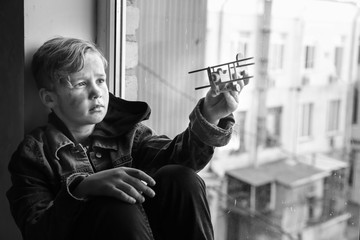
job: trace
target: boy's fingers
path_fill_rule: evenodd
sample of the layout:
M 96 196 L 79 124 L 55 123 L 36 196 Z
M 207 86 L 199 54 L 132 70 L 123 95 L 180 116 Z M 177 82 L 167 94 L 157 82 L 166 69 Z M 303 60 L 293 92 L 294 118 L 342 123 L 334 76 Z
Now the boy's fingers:
M 144 172 L 138 169 L 130 168 L 129 168 L 124 171 L 126 171 L 129 176 L 130 174 L 130 176 L 143 181 L 147 184 L 151 186 L 154 186 L 156 183 L 154 179 Z
M 130 184 L 123 182 L 116 186 L 117 189 L 121 191 L 126 195 L 125 198 L 127 200 L 131 199 L 132 198 L 136 200 L 138 202 L 142 203 L 146 200 L 145 199 L 142 195 L 135 187 Z
M 145 201 L 144 200 L 142 194 L 141 196 L 141 192 L 150 197 L 154 197 L 155 196 L 155 192 L 149 187 L 146 185 L 153 186 L 156 184 L 156 183 L 154 179 L 142 171 L 137 169 L 127 168 L 129 169 L 125 169 L 125 170 L 129 176 L 129 177 L 126 181 L 127 185 L 128 184 L 134 189 L 130 192 L 132 197 L 134 197 L 141 202 Z M 136 192 L 132 191 L 135 190 Z
M 130 196 L 123 191 L 115 187 L 114 186 L 112 193 L 109 195 L 111 196 L 125 202 L 127 202 L 131 204 L 135 204 L 137 200 L 134 198 Z
M 215 90 L 211 87 L 208 93 L 211 97 L 215 97 L 218 96 L 218 95 Z
M 241 92 L 242 88 L 240 88 L 240 91 L 232 91 L 230 93 L 235 100 L 237 103 L 238 101 L 238 97 L 240 92 Z
M 222 93 L 224 94 L 224 98 L 225 98 L 227 103 L 230 104 L 235 101 L 237 104 L 238 102 L 238 98 L 239 92 L 237 91 L 230 91 Z
M 134 178 L 130 179 L 129 178 L 127 183 L 131 185 L 133 187 L 140 193 L 142 194 L 142 193 L 150 197 L 154 197 L 155 196 L 155 192 L 149 187 L 148 188 L 147 183 L 141 180 Z

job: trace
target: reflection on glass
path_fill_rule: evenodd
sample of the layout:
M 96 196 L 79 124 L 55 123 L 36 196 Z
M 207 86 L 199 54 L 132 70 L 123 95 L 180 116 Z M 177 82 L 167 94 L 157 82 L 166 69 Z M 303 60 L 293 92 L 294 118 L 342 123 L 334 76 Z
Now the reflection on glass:
M 205 95 L 206 90 L 194 91 L 194 87 L 208 84 L 206 73 L 193 75 L 186 74 L 192 70 L 231 61 L 238 52 L 245 57 L 254 57 L 255 68 L 249 70 L 254 77 L 241 94 L 241 105 L 234 114 L 236 121 L 232 140 L 226 147 L 218 148 L 210 164 L 199 173 L 207 182 L 208 194 L 216 238 L 229 240 L 238 239 L 270 240 L 274 239 L 321 240 L 359 240 L 360 174 L 360 134 L 358 90 L 360 86 L 359 50 L 360 42 L 360 7 L 356 1 L 343 0 L 173 0 L 137 0 L 140 18 L 136 41 L 139 59 L 136 71 L 138 82 L 138 99 L 148 101 L 153 110 L 153 118 L 147 123 L 156 131 L 173 137 L 187 126 L 189 113 L 199 99 Z

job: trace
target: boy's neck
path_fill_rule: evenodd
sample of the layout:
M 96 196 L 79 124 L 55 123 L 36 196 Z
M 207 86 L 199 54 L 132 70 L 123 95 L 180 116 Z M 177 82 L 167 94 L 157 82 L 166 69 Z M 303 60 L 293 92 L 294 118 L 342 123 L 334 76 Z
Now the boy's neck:
M 70 131 L 75 139 L 78 143 L 84 143 L 92 133 L 94 129 L 95 125 L 87 125 L 82 127 L 74 129 L 73 128 L 69 128 Z
M 86 142 L 86 141 L 92 133 L 95 127 L 95 124 L 93 124 L 82 126 L 73 126 L 69 124 L 66 124 L 62 119 L 58 117 L 56 113 L 53 111 L 49 116 L 49 122 L 50 122 L 66 135 L 69 139 L 75 142 L 81 143 Z

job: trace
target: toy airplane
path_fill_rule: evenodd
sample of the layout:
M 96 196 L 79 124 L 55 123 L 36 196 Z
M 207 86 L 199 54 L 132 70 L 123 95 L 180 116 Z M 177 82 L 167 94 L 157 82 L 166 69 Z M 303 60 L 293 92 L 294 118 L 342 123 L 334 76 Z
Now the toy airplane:
M 254 76 L 248 76 L 243 68 L 250 65 L 255 65 L 252 63 L 238 64 L 241 62 L 245 62 L 245 61 L 253 59 L 253 57 L 245 58 L 240 59 L 241 54 L 236 54 L 236 61 L 234 61 L 205 68 L 191 71 L 188 73 L 190 74 L 206 70 L 207 72 L 210 85 L 207 85 L 195 88 L 197 90 L 205 88 L 210 87 L 214 90 L 217 95 L 222 92 L 233 91 L 240 91 L 240 86 L 236 83 L 241 80 L 246 80 L 251 78 Z M 226 66 L 224 70 L 220 67 Z

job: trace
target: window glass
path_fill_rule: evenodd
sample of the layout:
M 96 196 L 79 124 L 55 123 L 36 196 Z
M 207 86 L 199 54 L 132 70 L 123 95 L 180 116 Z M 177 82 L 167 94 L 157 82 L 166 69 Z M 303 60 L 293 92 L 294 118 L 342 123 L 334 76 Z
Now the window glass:
M 283 67 L 284 48 L 284 45 L 280 43 L 273 43 L 271 47 L 271 58 L 270 56 L 271 62 L 270 60 L 271 65 L 271 69 L 276 71 L 277 70 L 281 70 Z
M 202 93 L 193 90 L 197 86 L 204 85 L 206 82 L 199 77 L 189 76 L 188 72 L 197 68 L 205 66 L 204 51 L 205 47 L 206 25 L 206 1 L 175 1 L 171 2 L 164 0 L 158 0 L 156 1 L 138 1 L 141 19 L 140 20 L 138 32 L 139 52 L 139 61 L 137 69 L 137 76 L 139 87 L 138 92 L 139 100 L 146 100 L 152 108 L 152 117 L 149 122 L 149 125 L 159 132 L 168 134 L 173 137 L 179 132 L 179 129 L 184 129 L 187 125 L 188 115 L 199 99 Z
M 358 106 L 359 100 L 359 91 L 357 87 L 355 87 L 353 91 L 353 101 L 352 118 L 352 124 L 357 124 L 358 122 L 358 110 L 359 104 Z
M 339 126 L 340 108 L 340 100 L 331 100 L 329 103 L 328 122 L 328 131 L 337 131 L 339 130 Z
M 300 127 L 300 136 L 303 137 L 310 137 L 312 134 L 312 126 L 313 104 L 311 103 L 304 103 L 306 104 L 302 104 L 301 124 Z
M 306 69 L 313 69 L 315 64 L 314 65 L 315 61 L 315 46 L 306 46 L 305 49 L 305 61 L 304 65 Z
M 267 128 L 266 129 L 266 146 L 269 147 L 279 146 L 281 141 L 281 118 L 282 108 L 280 107 L 275 107 L 268 109 L 268 111 L 266 121 Z
M 334 63 L 336 70 L 337 76 L 341 76 L 343 57 L 343 48 L 341 46 L 337 46 L 336 48 L 335 46 L 335 52 Z
M 137 64 L 126 72 L 137 84 L 136 92 L 137 100 L 148 102 L 152 110 L 151 117 L 145 123 L 158 133 L 174 137 L 189 126 L 189 115 L 197 103 L 209 90 L 207 68 L 236 60 L 236 55 L 240 53 L 243 58 L 253 58 L 245 63 L 255 63 L 244 68 L 252 78 L 240 94 L 239 107 L 233 114 L 235 121 L 231 140 L 226 146 L 215 148 L 214 156 L 209 163 L 199 174 L 207 184 L 208 196 L 214 227 L 215 238 L 227 240 L 236 239 L 273 240 L 283 239 L 304 240 L 359 239 L 360 185 L 360 167 L 355 163 L 360 162 L 358 131 L 358 108 L 360 99 L 354 86 L 358 86 L 360 77 L 359 61 L 360 17 L 360 7 L 357 1 L 347 0 L 195 0 L 137 0 L 128 2 L 128 9 L 131 13 L 126 20 L 127 25 L 136 29 L 134 36 L 127 36 L 127 59 L 132 59 Z

